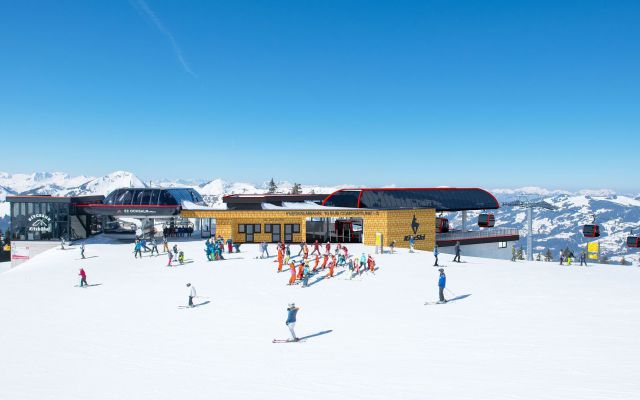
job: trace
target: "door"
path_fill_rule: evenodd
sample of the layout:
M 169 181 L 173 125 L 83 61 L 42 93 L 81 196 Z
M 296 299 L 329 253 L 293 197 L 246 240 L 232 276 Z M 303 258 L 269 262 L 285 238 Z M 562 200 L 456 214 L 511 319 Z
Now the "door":
M 293 225 L 289 224 L 285 224 L 284 227 L 284 241 L 287 243 L 291 243 L 293 240 Z
M 248 243 L 253 243 L 254 241 L 254 225 L 252 224 L 247 224 L 249 225 L 245 225 L 245 236 L 246 234 L 245 241 Z
M 281 225 L 277 224 L 275 224 L 271 226 L 271 233 L 272 231 L 271 237 L 271 241 L 275 243 L 280 242 L 281 238 Z

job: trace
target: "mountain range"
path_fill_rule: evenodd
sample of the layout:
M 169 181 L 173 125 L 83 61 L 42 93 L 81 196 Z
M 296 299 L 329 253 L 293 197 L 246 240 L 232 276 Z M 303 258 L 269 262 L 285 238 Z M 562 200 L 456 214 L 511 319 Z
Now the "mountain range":
M 534 252 L 543 252 L 550 248 L 555 258 L 560 249 L 567 247 L 577 250 L 584 248 L 587 242 L 581 232 L 582 225 L 596 220 L 602 231 L 600 241 L 602 254 L 613 261 L 620 260 L 623 256 L 629 259 L 629 251 L 625 244 L 626 237 L 634 227 L 640 235 L 640 194 L 620 194 L 608 189 L 571 191 L 559 190 L 550 190 L 538 187 L 524 187 L 515 189 L 489 189 L 501 203 L 525 196 L 545 201 L 557 207 L 557 210 L 537 209 L 533 211 L 533 228 Z M 19 194 L 73 196 L 98 194 L 105 195 L 115 189 L 123 187 L 191 187 L 196 189 L 210 205 L 221 204 L 224 194 L 267 193 L 268 181 L 258 184 L 242 182 L 228 182 L 219 178 L 208 181 L 190 180 L 165 180 L 144 181 L 129 171 L 116 171 L 102 177 L 74 176 L 59 172 L 40 172 L 29 174 L 12 174 L 0 172 L 0 229 L 5 230 L 9 224 L 9 207 L 5 200 L 6 196 Z M 522 248 L 527 234 L 526 210 L 514 207 L 503 206 L 495 212 L 497 227 L 520 228 Z M 300 189 L 304 193 L 330 193 L 340 188 L 359 186 L 354 185 L 319 186 L 303 184 Z M 278 192 L 288 193 L 294 185 L 286 181 L 278 181 Z M 461 227 L 461 214 L 447 215 L 454 229 Z M 480 229 L 473 223 L 479 212 L 469 212 L 470 229 Z

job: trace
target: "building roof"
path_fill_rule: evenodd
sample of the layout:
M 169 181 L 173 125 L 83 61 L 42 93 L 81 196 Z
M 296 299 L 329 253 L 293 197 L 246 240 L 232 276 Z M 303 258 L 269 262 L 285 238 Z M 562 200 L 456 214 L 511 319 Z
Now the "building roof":
M 373 188 L 341 189 L 331 194 L 324 199 L 323 204 L 327 206 L 381 209 L 435 208 L 437 212 L 452 211 L 496 209 L 500 207 L 499 203 L 493 195 L 485 190 L 477 188 L 450 188 Z
M 73 204 L 82 203 L 100 203 L 104 200 L 104 196 L 100 195 L 74 196 L 62 196 L 40 195 L 14 195 L 10 196 L 6 196 L 6 201 L 11 203 L 14 202 L 37 203 L 69 203 Z
M 327 194 L 231 194 L 223 197 L 223 202 L 230 204 L 264 203 L 298 202 L 313 201 L 323 201 L 327 196 Z

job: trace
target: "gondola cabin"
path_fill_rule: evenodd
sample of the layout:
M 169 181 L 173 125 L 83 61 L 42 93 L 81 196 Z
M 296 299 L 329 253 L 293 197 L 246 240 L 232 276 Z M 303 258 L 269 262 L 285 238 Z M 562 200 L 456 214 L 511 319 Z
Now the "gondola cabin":
M 449 222 L 447 218 L 437 217 L 436 220 L 436 232 L 439 233 L 444 233 L 449 232 Z
M 478 226 L 482 228 L 487 228 L 496 226 L 495 225 L 495 218 L 494 214 L 487 214 L 483 213 L 478 216 Z
M 601 237 L 600 236 L 600 232 L 599 225 L 595 224 L 589 224 L 583 226 L 583 236 L 589 238 Z
M 636 236 L 628 236 L 627 239 L 627 247 L 632 248 L 639 248 L 640 246 L 640 237 Z

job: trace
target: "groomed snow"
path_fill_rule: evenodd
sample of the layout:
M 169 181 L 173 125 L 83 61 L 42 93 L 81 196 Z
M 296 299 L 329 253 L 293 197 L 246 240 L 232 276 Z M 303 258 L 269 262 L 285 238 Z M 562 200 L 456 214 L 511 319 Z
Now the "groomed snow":
M 273 259 L 258 260 L 256 246 L 242 245 L 243 253 L 231 255 L 225 262 L 205 262 L 202 241 L 178 244 L 194 262 L 176 268 L 165 268 L 166 257 L 133 259 L 131 244 L 87 244 L 87 260 L 79 261 L 79 250 L 49 250 L 20 267 L 0 275 L 0 343 L 2 347 L 0 370 L 0 398 L 13 400 L 78 399 L 442 399 L 636 399 L 640 390 L 638 375 L 640 316 L 639 268 L 618 266 L 560 267 L 554 263 L 507 262 L 463 257 L 464 263 L 455 265 L 443 254 L 449 288 L 458 295 L 471 295 L 449 304 L 425 306 L 423 302 L 437 300 L 437 272 L 430 252 L 376 256 L 380 270 L 374 275 L 347 282 L 339 269 L 337 278 L 320 281 L 305 289 L 285 285 L 290 273 L 276 274 Z M 272 338 L 287 338 L 285 307 L 293 300 L 301 307 L 296 330 L 302 336 L 331 331 L 296 344 L 271 344 Z M 192 282 L 207 304 L 194 309 L 177 309 L 187 301 L 186 282 Z M 89 284 L 103 284 L 85 289 L 75 288 L 79 266 L 86 268 Z M 362 246 L 350 246 L 351 253 L 358 253 Z

